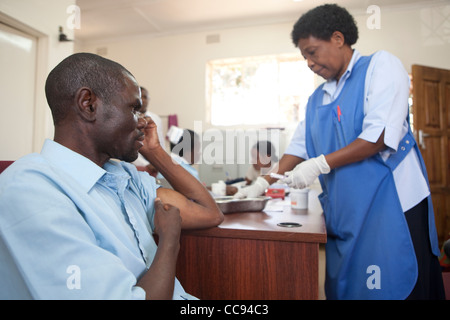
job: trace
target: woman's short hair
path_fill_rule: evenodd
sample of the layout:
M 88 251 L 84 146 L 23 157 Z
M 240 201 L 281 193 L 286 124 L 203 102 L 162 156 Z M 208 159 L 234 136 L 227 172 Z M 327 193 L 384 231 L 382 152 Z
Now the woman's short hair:
M 358 30 L 354 18 L 346 9 L 334 4 L 326 4 L 312 9 L 301 16 L 294 26 L 291 35 L 292 40 L 296 48 L 300 39 L 305 39 L 311 36 L 322 40 L 329 41 L 335 31 L 339 31 L 344 35 L 345 43 L 350 46 L 356 43 L 358 39 Z

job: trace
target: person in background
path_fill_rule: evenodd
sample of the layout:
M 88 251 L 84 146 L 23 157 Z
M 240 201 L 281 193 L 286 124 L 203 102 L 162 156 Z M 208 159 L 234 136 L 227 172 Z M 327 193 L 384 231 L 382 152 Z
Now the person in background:
M 67 57 L 49 73 L 46 83 L 45 90 L 55 126 L 54 140 L 46 140 L 41 152 L 28 155 L 16 161 L 0 175 L 0 299 L 189 299 L 193 297 L 186 293 L 175 275 L 181 229 L 215 227 L 223 221 L 223 215 L 206 189 L 187 171 L 172 162 L 169 154 L 162 148 L 158 138 L 156 125 L 152 120 L 148 123 L 137 113 L 141 108 L 141 91 L 133 75 L 120 64 L 93 54 L 79 53 Z M 135 166 L 129 163 L 137 158 L 139 151 L 174 185 L 174 190 L 159 187 L 148 173 L 137 171 Z M 158 234 L 158 246 L 153 237 L 153 233 Z
M 189 129 L 183 129 L 176 127 L 175 130 L 179 130 L 179 132 L 182 132 L 178 139 L 178 134 L 169 137 L 170 143 L 171 147 L 171 156 L 174 162 L 175 163 L 180 165 L 187 171 L 193 175 L 197 180 L 204 184 L 200 179 L 199 173 L 193 165 L 199 162 L 201 158 L 202 151 L 201 150 L 201 139 L 199 135 L 195 132 Z M 230 195 L 234 194 L 238 189 L 230 186 L 226 186 L 226 195 Z M 215 197 L 219 195 L 213 193 L 209 185 L 206 190 L 209 190 L 211 195 Z M 170 140 L 171 139 L 176 139 L 174 140 Z
M 279 163 L 278 172 L 287 175 L 282 181 L 294 188 L 305 188 L 319 177 L 323 192 L 319 197 L 323 210 L 327 228 L 325 293 L 328 299 L 443 299 L 444 293 L 441 270 L 438 261 L 439 251 L 432 203 L 425 166 L 409 125 L 408 117 L 409 78 L 400 60 L 388 52 L 380 51 L 365 57 L 352 48 L 358 38 L 358 30 L 354 20 L 347 10 L 334 4 L 318 6 L 302 15 L 293 27 L 292 38 L 311 70 L 326 80 L 310 97 L 307 105 L 305 120 L 299 124 L 290 144 Z M 240 190 L 240 197 L 259 195 L 275 180 L 267 176 L 257 178 L 254 184 Z
M 265 170 L 266 173 L 275 165 L 278 160 L 275 148 L 270 141 L 259 141 L 251 148 L 251 156 L 252 158 L 251 165 L 248 169 L 246 174 L 245 179 L 248 185 L 255 181 L 263 172 Z
M 171 156 L 174 161 L 181 166 L 190 173 L 198 180 L 200 181 L 199 174 L 198 172 L 192 165 L 196 163 L 200 160 L 201 154 L 201 149 L 200 138 L 198 134 L 193 131 L 189 129 L 184 129 L 182 135 L 177 142 L 171 142 Z
M 278 159 L 275 148 L 270 141 L 259 141 L 250 149 L 251 155 L 251 163 L 248 169 L 244 178 L 238 178 L 226 181 L 226 195 L 232 195 L 237 198 L 241 197 L 239 193 L 240 188 L 244 185 L 251 185 L 259 176 L 269 172 L 277 163 Z M 246 182 L 243 184 L 240 182 Z
M 141 86 L 141 92 L 142 106 L 139 112 L 143 114 L 146 118 L 150 118 L 156 124 L 157 128 L 157 132 L 159 141 L 164 150 L 164 137 L 162 121 L 160 117 L 156 114 L 148 110 L 148 104 L 150 100 L 149 94 L 147 89 Z M 140 169 L 142 168 L 143 170 L 148 172 L 152 177 L 157 177 L 158 172 L 152 164 L 139 152 L 137 159 L 132 163 Z

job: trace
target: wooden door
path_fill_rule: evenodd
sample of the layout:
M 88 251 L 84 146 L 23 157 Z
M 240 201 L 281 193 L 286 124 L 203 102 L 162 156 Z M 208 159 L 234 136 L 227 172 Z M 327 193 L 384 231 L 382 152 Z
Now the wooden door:
M 450 146 L 449 138 L 450 134 L 450 70 L 439 69 L 422 66 L 412 65 L 414 132 L 425 162 L 427 168 L 433 202 L 434 207 L 437 231 L 440 244 L 449 237 L 450 233 Z

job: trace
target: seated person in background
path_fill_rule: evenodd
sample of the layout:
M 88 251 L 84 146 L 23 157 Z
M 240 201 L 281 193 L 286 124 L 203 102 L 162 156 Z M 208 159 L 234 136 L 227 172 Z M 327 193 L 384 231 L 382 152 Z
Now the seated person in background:
M 161 145 L 164 150 L 164 138 L 162 122 L 161 118 L 156 114 L 148 110 L 148 104 L 150 100 L 149 94 L 147 89 L 141 86 L 141 94 L 142 106 L 139 112 L 145 115 L 146 118 L 149 117 L 156 123 L 157 129 L 158 138 Z M 139 152 L 137 159 L 132 163 L 137 166 L 138 170 L 147 171 L 151 176 L 156 177 L 158 172 L 154 166 Z
M 245 179 L 248 185 L 250 184 L 263 174 L 268 173 L 278 160 L 275 149 L 270 141 L 258 141 L 252 148 L 251 152 L 252 158 L 252 164 L 249 168 L 246 174 Z
M 251 148 L 251 164 L 248 169 L 245 178 L 246 185 L 250 185 L 260 176 L 269 172 L 277 163 L 278 159 L 275 148 L 270 141 L 259 141 Z M 235 183 L 240 184 L 238 183 L 244 179 L 240 178 L 228 181 L 227 180 L 226 195 L 235 195 L 239 190 L 240 186 L 230 185 Z
M 155 122 L 148 123 L 136 113 L 141 107 L 140 88 L 131 73 L 117 63 L 93 54 L 79 53 L 68 57 L 52 70 L 47 79 L 45 89 L 55 126 L 54 141 L 46 140 L 41 152 L 28 155 L 16 161 L 0 175 L 0 299 L 191 299 L 175 277 L 176 264 L 179 248 L 180 229 L 213 227 L 221 223 L 223 216 L 206 189 L 182 167 L 175 164 L 159 144 Z M 140 172 L 130 163 L 136 159 L 139 150 L 173 186 L 174 190 L 160 188 L 147 173 Z M 158 235 L 158 245 L 154 242 L 153 233 Z
M 200 159 L 201 155 L 200 144 L 200 138 L 198 134 L 193 131 L 188 129 L 184 129 L 182 135 L 177 142 L 173 141 L 170 142 L 171 146 L 171 156 L 174 161 L 182 166 L 186 170 L 190 173 L 198 180 L 200 180 L 198 171 L 191 165 L 195 164 Z

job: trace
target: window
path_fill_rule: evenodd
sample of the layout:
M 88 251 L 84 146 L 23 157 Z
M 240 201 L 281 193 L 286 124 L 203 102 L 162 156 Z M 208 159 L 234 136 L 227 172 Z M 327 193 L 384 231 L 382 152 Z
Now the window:
M 308 98 L 313 92 L 315 85 L 313 72 L 308 68 L 306 61 L 302 60 L 299 54 L 285 54 L 281 55 L 261 56 L 253 57 L 216 60 L 207 63 L 207 107 L 211 124 L 215 126 L 255 125 L 262 126 L 281 126 L 301 120 L 304 115 L 304 111 Z

